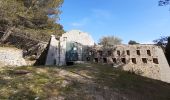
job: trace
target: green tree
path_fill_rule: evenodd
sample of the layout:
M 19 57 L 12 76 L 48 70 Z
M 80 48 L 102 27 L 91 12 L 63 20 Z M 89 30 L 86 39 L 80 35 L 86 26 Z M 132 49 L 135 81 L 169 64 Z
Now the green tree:
M 99 44 L 105 46 L 103 47 L 107 47 L 121 44 L 122 40 L 120 38 L 113 36 L 106 36 L 102 37 L 99 41 Z
M 165 6 L 170 4 L 170 0 L 159 0 L 158 4 L 159 2 L 159 6 Z
M 163 36 L 165 37 L 161 37 L 158 39 L 153 40 L 153 41 L 155 44 L 164 48 L 166 47 L 168 40 L 168 36 Z
M 131 40 L 127 43 L 130 45 L 132 45 L 139 44 L 139 43 L 133 40 Z
M 0 31 L 1 31 L 7 34 L 3 37 L 7 37 L 10 33 L 21 33 L 22 35 L 26 35 L 30 37 L 46 41 L 48 41 L 47 38 L 50 34 L 61 35 L 64 31 L 62 25 L 56 23 L 59 19 L 59 15 L 61 12 L 59 9 L 63 2 L 63 0 L 0 0 Z

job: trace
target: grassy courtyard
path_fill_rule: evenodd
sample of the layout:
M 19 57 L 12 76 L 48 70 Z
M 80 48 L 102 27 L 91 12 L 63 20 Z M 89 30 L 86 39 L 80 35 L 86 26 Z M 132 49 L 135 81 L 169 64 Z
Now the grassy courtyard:
M 170 100 L 170 84 L 155 80 L 150 79 L 136 75 L 132 73 L 126 72 L 119 70 L 107 65 L 91 64 L 80 64 L 71 66 L 63 67 L 45 66 L 33 67 L 14 67 L 16 68 L 4 67 L 0 68 L 0 100 L 6 99 L 15 100 Z

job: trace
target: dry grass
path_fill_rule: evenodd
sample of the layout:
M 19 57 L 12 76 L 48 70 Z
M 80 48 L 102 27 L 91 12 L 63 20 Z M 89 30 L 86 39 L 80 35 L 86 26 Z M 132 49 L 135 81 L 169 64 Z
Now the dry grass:
M 56 67 L 52 66 L 44 67 L 46 66 L 36 67 L 32 67 L 2 68 L 0 70 L 0 99 L 24 100 L 64 100 L 62 99 L 71 100 L 170 100 L 170 84 L 165 83 L 160 81 L 150 79 L 132 74 L 127 72 L 121 71 L 110 66 L 105 65 L 87 64 L 78 64 L 80 65 L 75 65 L 67 67 Z M 21 72 L 25 72 L 29 72 L 26 74 Z

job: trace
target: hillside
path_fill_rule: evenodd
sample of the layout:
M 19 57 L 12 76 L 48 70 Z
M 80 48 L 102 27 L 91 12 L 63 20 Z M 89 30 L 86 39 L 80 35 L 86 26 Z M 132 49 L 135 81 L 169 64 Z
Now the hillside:
M 79 64 L 75 65 L 66 67 L 56 67 L 52 66 L 44 67 L 41 66 L 37 67 L 32 67 L 2 68 L 0 70 L 0 99 L 24 100 L 65 100 L 63 99 L 70 100 L 170 100 L 170 84 L 155 80 L 150 79 L 133 74 L 133 73 L 121 71 L 110 66 L 105 65 L 87 64 Z

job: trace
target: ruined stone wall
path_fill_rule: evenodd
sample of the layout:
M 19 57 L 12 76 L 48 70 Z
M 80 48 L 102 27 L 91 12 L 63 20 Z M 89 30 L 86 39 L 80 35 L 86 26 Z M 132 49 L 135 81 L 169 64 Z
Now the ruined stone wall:
M 14 48 L 4 47 L 0 47 L 0 67 L 5 66 L 25 66 L 26 64 L 25 60 L 23 58 L 23 54 L 22 50 L 21 50 Z
M 103 49 L 95 49 L 94 54 L 93 60 L 94 62 L 111 64 L 115 67 L 119 67 L 123 69 L 123 70 L 132 71 L 139 74 L 147 77 L 164 81 L 169 82 L 170 82 L 170 69 L 164 54 L 162 49 L 160 47 L 153 45 L 118 45 L 116 46 L 111 48 Z M 166 71 L 163 70 L 166 69 Z
M 20 34 L 11 34 L 4 43 L 4 44 L 13 45 L 18 48 L 23 50 L 26 51 L 24 55 L 29 56 L 34 55 L 38 58 L 46 47 L 48 43 L 46 42 L 44 42 L 32 39 L 23 35 L 23 36 Z M 1 36 L 4 34 L 0 33 L 0 39 L 1 37 Z

